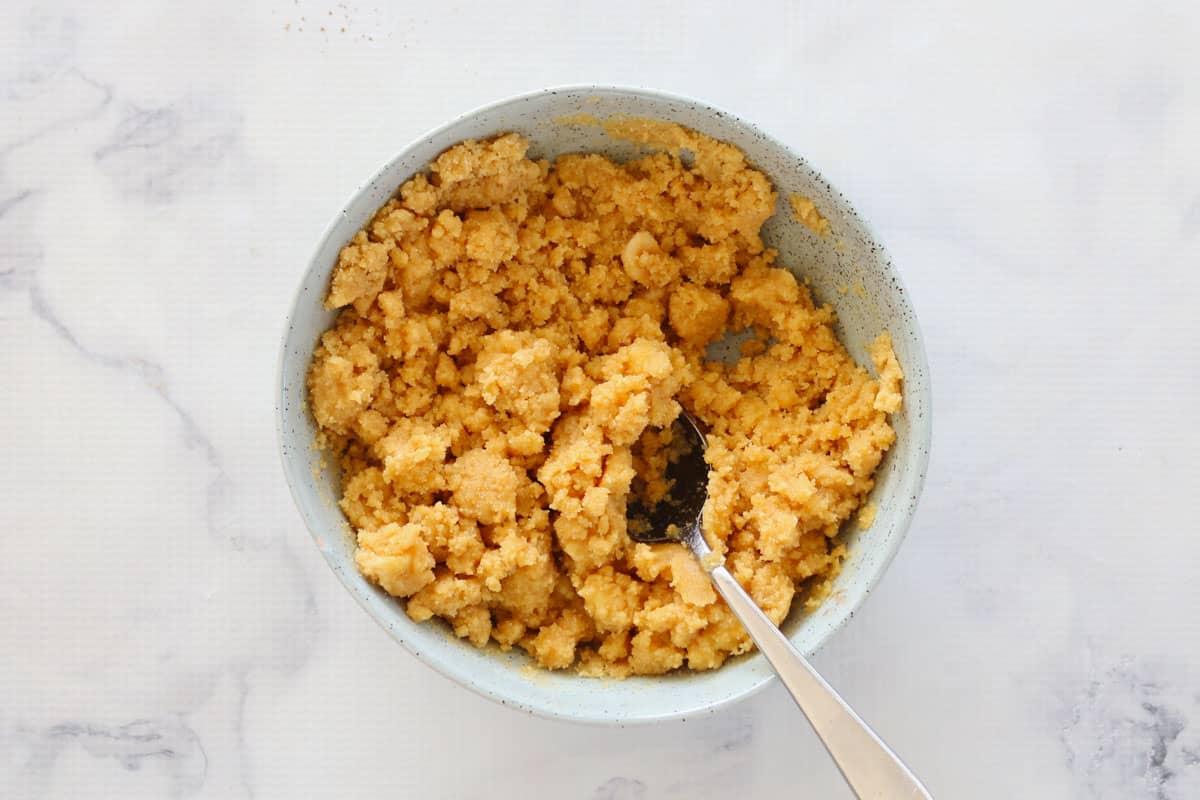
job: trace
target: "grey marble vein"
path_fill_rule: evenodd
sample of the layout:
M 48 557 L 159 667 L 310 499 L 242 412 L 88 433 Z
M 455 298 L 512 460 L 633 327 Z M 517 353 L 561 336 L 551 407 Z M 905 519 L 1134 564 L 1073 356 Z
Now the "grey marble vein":
M 73 750 L 78 750 L 97 760 L 113 760 L 126 771 L 156 773 L 165 779 L 170 798 L 183 798 L 195 795 L 204 785 L 209 766 L 208 757 L 199 736 L 178 717 L 144 719 L 113 727 L 75 722 L 58 724 L 41 730 L 16 728 L 0 736 L 10 746 L 19 745 L 25 748 L 29 755 L 14 784 L 8 787 L 15 797 L 34 798 L 47 791 L 54 781 L 55 767 L 63 757 Z
M 212 474 L 208 487 L 208 527 L 211 534 L 218 535 L 222 534 L 213 522 L 218 506 L 230 490 L 230 482 L 222 465 L 222 460 L 215 445 L 192 416 L 171 392 L 162 365 L 143 357 L 130 355 L 117 355 L 95 351 L 82 342 L 52 308 L 34 274 L 30 276 L 26 287 L 34 314 L 82 357 L 89 362 L 106 368 L 136 375 L 149 390 L 171 409 L 182 427 L 186 446 L 201 453 Z M 236 547 L 243 543 L 235 537 L 230 538 Z
M 648 797 L 646 785 L 643 781 L 631 778 L 621 777 L 615 777 L 606 781 L 597 788 L 593 796 L 593 800 L 643 800 Z
M 29 201 L 35 196 L 35 190 L 27 188 L 12 193 L 0 202 L 0 289 L 23 288 L 28 279 L 30 271 L 42 256 L 40 245 L 24 231 L 18 218 L 23 210 L 30 205 Z
M 0 245 L 0 279 L 6 287 L 27 291 L 34 314 L 81 356 L 90 362 L 107 368 L 134 374 L 173 411 L 182 425 L 186 444 L 202 453 L 213 475 L 209 485 L 209 530 L 216 534 L 216 526 L 213 522 L 216 506 L 230 490 L 229 480 L 215 445 L 170 390 L 165 369 L 159 364 L 143 356 L 104 353 L 87 346 L 55 311 L 38 279 L 37 268 L 42 256 L 42 249 L 23 228 L 14 231 L 10 240 L 24 243 L 12 254 Z M 88 77 L 72 65 L 57 73 L 36 78 L 39 85 L 53 78 L 77 80 L 102 90 L 102 101 L 81 111 L 70 111 L 34 130 L 20 134 L 17 139 L 0 148 L 0 168 L 17 148 L 32 143 L 59 130 L 95 118 L 114 101 L 114 93 L 110 87 Z M 138 126 L 128 131 L 128 120 L 136 118 L 136 114 L 119 124 L 108 144 L 97 151 L 96 158 L 121 152 L 135 136 Z M 0 230 L 10 211 L 34 197 L 35 189 L 25 187 L 0 203 Z M 148 188 L 151 200 L 171 196 L 162 185 L 161 176 L 150 172 L 132 180 Z M 169 166 L 165 177 L 177 176 L 184 168 L 182 154 L 176 153 L 167 159 Z M 170 142 L 170 136 L 159 139 L 142 140 L 139 146 L 150 151 Z M 119 176 L 129 174 L 129 164 L 115 173 Z M 175 119 L 173 111 L 161 109 L 168 118 Z M 11 113 L 20 114 L 19 101 Z M 205 166 L 202 162 L 196 167 L 203 170 Z M 234 542 L 240 546 L 242 542 L 235 537 Z
M 241 153 L 241 117 L 230 109 L 203 98 L 189 96 L 170 104 L 147 108 L 132 105 L 124 111 L 112 133 L 93 153 L 94 160 L 122 192 L 159 205 L 183 195 L 241 181 L 247 168 L 246 158 Z
M 65 754 L 77 751 L 143 775 L 165 774 L 171 796 L 188 796 L 202 790 L 210 761 L 196 731 L 182 722 L 184 715 L 213 703 L 223 681 L 231 680 L 235 691 L 226 723 L 235 746 L 222 752 L 222 773 L 236 775 L 235 795 L 255 796 L 250 743 L 245 728 L 248 702 L 262 675 L 290 675 L 304 667 L 320 628 L 315 595 L 308 577 L 279 524 L 256 528 L 245 521 L 245 508 L 218 444 L 188 407 L 203 399 L 188 399 L 172 384 L 170 367 L 160 358 L 91 343 L 57 306 L 45 283 L 46 251 L 36 223 L 69 196 L 54 179 L 20 169 L 29 153 L 56 147 L 90 154 L 96 170 L 130 203 L 160 207 L 186 196 L 194 202 L 220 187 L 243 187 L 240 117 L 227 106 L 198 100 L 191 96 L 166 106 L 145 106 L 128 101 L 109 84 L 93 79 L 75 64 L 75 42 L 70 38 L 52 47 L 53 63 L 34 63 L 0 86 L 0 115 L 10 123 L 0 126 L 0 292 L 27 297 L 32 347 L 48 332 L 88 365 L 132 377 L 178 422 L 185 450 L 199 455 L 205 470 L 204 526 L 212 540 L 244 559 L 243 571 L 267 563 L 295 593 L 275 617 L 265 644 L 234 649 L 209 668 L 184 665 L 198 691 L 186 693 L 168 716 L 110 727 L 78 721 L 61 722 L 40 730 L 21 723 L 0 738 L 0 775 L 17 775 L 19 797 L 38 797 L 57 781 Z M 170 447 L 169 442 L 138 442 L 137 447 Z M 88 144 L 99 134 L 100 145 Z
M 1200 732 L 1191 722 L 1200 704 L 1200 696 L 1182 687 L 1176 679 L 1162 680 L 1161 670 L 1130 657 L 1108 667 L 1095 679 L 1088 682 L 1068 704 L 1068 716 L 1061 732 L 1062 743 L 1079 789 L 1090 798 L 1147 798 L 1151 800 L 1189 800 L 1200 795 L 1200 766 L 1194 757 L 1194 748 L 1200 746 Z
M 59 75 L 27 77 L 24 82 L 28 85 L 22 88 L 36 88 L 39 92 L 63 91 L 63 87 L 46 85 L 54 79 L 74 81 L 93 95 L 89 101 L 82 103 L 82 108 L 74 109 L 66 115 L 43 124 L 33 130 L 22 132 L 12 139 L 0 143 L 0 158 L 7 156 L 47 135 L 63 130 L 98 117 L 108 108 L 114 98 L 112 88 L 85 75 L 76 68 L 72 67 L 65 70 Z M 14 95 L 18 96 L 22 94 L 10 86 L 7 91 L 11 102 Z M 16 109 L 10 109 L 9 113 L 21 113 Z
M 246 798 L 255 798 L 254 782 L 252 766 L 250 762 L 251 750 L 246 732 L 246 704 L 251 691 L 247 669 L 239 669 L 236 675 L 236 707 L 234 711 L 233 723 L 238 756 L 241 762 L 238 769 L 239 782 Z

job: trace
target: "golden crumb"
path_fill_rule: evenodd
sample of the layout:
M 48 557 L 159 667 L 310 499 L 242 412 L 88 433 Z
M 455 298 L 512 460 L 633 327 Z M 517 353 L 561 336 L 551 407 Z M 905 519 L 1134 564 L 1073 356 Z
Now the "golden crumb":
M 581 112 L 575 114 L 558 116 L 552 121 L 556 124 L 568 126 L 599 126 L 602 122 L 593 114 L 585 112 Z
M 813 201 L 801 195 L 793 194 L 789 198 L 793 219 L 803 224 L 819 236 L 825 235 L 829 229 L 829 223 L 820 213 Z
M 752 647 L 749 637 L 714 591 L 706 572 L 722 562 L 777 624 L 785 618 L 799 589 L 807 585 L 809 607 L 823 597 L 845 554 L 837 536 L 872 488 L 874 471 L 895 437 L 887 417 L 900 407 L 902 374 L 885 333 L 870 348 L 878 379 L 854 362 L 833 334 L 833 309 L 819 305 L 760 238 L 760 227 L 776 211 L 776 191 L 736 148 L 675 125 L 619 118 L 604 123 L 611 132 L 658 150 L 622 165 L 596 154 L 565 154 L 552 163 L 527 158 L 528 141 L 514 134 L 453 146 L 402 187 L 338 255 L 326 304 L 341 313 L 317 348 L 307 381 L 321 444 L 337 455 L 343 476 L 341 507 L 357 535 L 357 568 L 386 591 L 403 599 L 413 620 L 443 619 L 456 634 L 478 646 L 520 647 L 542 667 L 612 677 L 714 667 Z M 627 535 L 626 507 L 632 496 L 651 504 L 670 491 L 663 471 L 679 445 L 670 430 L 685 407 L 707 430 L 710 477 L 702 527 L 713 553 L 702 565 L 681 544 L 636 544 Z M 753 331 L 735 365 L 706 361 L 706 346 L 731 331 Z
M 864 530 L 869 529 L 874 523 L 878 510 L 876 503 L 865 503 L 859 510 L 857 514 L 856 521 L 858 528 Z

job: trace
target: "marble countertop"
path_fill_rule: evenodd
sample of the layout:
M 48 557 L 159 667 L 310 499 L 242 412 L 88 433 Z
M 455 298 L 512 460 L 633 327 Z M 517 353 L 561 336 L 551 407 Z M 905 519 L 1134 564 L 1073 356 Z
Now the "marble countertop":
M 758 122 L 808 155 L 873 221 L 909 284 L 926 334 L 935 387 L 935 438 L 926 492 L 907 544 L 863 612 L 816 658 L 820 667 L 943 798 L 1200 798 L 1200 465 L 1195 409 L 1200 396 L 1200 92 L 1200 8 L 1191 3 L 817 4 L 642 3 L 546 4 L 248 2 L 6 3 L 0 17 L 0 432 L 7 456 L 0 464 L 0 796 L 11 798 L 561 797 L 606 800 L 740 796 L 849 797 L 830 761 L 778 686 L 713 717 L 632 730 L 593 729 L 523 717 L 453 686 L 390 641 L 335 582 L 303 528 L 280 476 L 272 416 L 276 347 L 289 298 L 318 235 L 359 182 L 420 133 L 482 102 L 552 84 L 599 82 L 650 86 L 705 98 Z

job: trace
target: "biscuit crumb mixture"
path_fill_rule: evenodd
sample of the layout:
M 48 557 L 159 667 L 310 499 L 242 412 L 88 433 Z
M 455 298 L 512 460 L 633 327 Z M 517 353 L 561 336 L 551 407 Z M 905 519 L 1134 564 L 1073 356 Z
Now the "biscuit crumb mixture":
M 626 503 L 634 492 L 651 504 L 669 490 L 662 475 L 671 446 L 671 423 L 685 406 L 708 429 L 710 476 L 703 528 L 711 546 L 777 625 L 788 613 L 800 584 L 811 582 L 811 604 L 819 601 L 845 553 L 837 534 L 873 486 L 872 475 L 895 436 L 886 416 L 900 407 L 902 375 L 886 333 L 870 348 L 878 379 L 856 364 L 834 336 L 832 308 L 817 305 L 758 235 L 778 200 L 770 183 L 733 147 L 677 126 L 654 123 L 639 134 L 668 148 L 621 165 L 598 155 L 563 155 L 553 163 L 526 158 L 527 141 L 517 135 L 460 143 L 403 186 L 340 253 L 326 305 L 342 311 L 316 350 L 308 381 L 321 444 L 337 454 L 343 474 L 341 506 L 357 534 L 357 566 L 420 621 L 439 617 L 476 646 L 522 647 L 543 667 L 612 676 L 714 668 L 752 646 L 745 632 L 714 591 L 700 563 L 679 544 L 636 544 L 626 536 Z M 754 331 L 734 365 L 705 360 L 705 347 L 727 332 Z

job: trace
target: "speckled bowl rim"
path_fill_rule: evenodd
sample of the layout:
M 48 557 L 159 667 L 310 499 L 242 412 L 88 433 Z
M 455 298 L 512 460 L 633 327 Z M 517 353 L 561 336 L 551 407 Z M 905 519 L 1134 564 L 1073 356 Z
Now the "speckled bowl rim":
M 351 205 L 411 150 L 424 141 L 437 138 L 467 120 L 515 104 L 558 93 L 589 93 L 624 94 L 698 108 L 721 117 L 779 148 L 831 190 L 879 250 L 879 259 L 891 272 L 890 278 L 907 307 L 912 346 L 906 370 L 922 376 L 918 386 L 905 382 L 906 403 L 912 391 L 920 391 L 925 412 L 923 423 L 911 432 L 920 436 L 907 467 L 918 472 L 908 489 L 913 501 L 900 510 L 888 547 L 881 554 L 860 595 L 842 605 L 840 614 L 806 655 L 812 656 L 851 620 L 886 573 L 909 530 L 926 478 L 932 433 L 932 397 L 929 368 L 923 337 L 910 301 L 911 297 L 875 230 L 839 190 L 790 147 L 758 126 L 724 109 L 707 102 L 660 90 L 601 84 L 559 85 L 511 96 L 475 108 L 412 140 L 367 180 L 359 184 L 324 231 L 298 281 L 283 328 L 276 366 L 276 433 L 285 480 L 298 511 L 302 510 L 301 490 L 293 480 L 285 438 L 285 365 L 293 318 L 304 297 L 304 285 L 320 250 L 334 235 Z M 548 719 L 579 723 L 620 727 L 676 720 L 711 714 L 754 696 L 777 678 L 768 670 L 742 689 L 697 707 L 676 709 L 670 712 L 617 718 L 573 712 L 569 707 L 527 704 L 493 690 L 455 662 L 429 658 L 372 610 L 369 599 L 339 568 L 330 552 L 320 545 L 320 536 L 330 532 L 315 529 L 305 514 L 301 513 L 308 531 L 337 578 L 369 617 L 417 658 L 443 676 L 502 706 Z M 756 652 L 742 658 L 763 659 Z

